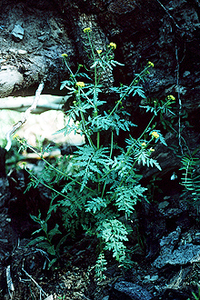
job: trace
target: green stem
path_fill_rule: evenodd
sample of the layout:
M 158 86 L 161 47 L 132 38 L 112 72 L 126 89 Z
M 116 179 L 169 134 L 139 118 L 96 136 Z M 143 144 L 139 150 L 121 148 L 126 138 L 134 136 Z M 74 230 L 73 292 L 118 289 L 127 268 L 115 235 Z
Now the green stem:
M 142 73 L 146 73 L 146 72 L 150 66 L 147 66 L 143 71 L 134 78 L 129 86 L 129 90 L 128 88 L 127 90 L 122 97 L 118 100 L 116 105 L 114 107 L 110 113 L 107 118 L 109 118 L 111 116 L 121 103 L 121 101 L 125 98 L 128 93 L 130 88 L 131 88 L 134 83 L 136 83 L 137 78 L 142 78 L 140 77 L 144 74 Z
M 93 58 L 94 62 L 95 60 L 95 54 L 93 45 L 91 41 L 90 34 L 88 31 L 87 34 L 89 42 L 90 47 L 92 52 Z
M 58 195 L 63 196 L 61 197 L 65 198 L 70 201 L 70 200 L 67 196 L 60 192 L 56 190 L 50 186 L 43 182 L 39 181 L 37 177 L 36 176 L 31 173 L 33 172 L 30 172 L 27 168 L 26 171 L 30 174 L 32 178 L 47 188 L 54 192 Z
M 136 143 L 140 140 L 150 126 L 155 117 L 155 115 L 153 115 L 150 121 L 145 129 L 135 143 L 132 144 L 128 149 L 125 155 L 128 156 L 133 148 L 134 146 L 135 148 Z M 102 179 L 106 177 L 113 169 L 110 169 L 102 178 Z M 137 161 L 137 159 L 134 163 L 134 166 L 135 164 Z M 110 157 L 111 159 L 111 156 Z
M 34 153 L 38 155 L 38 157 L 48 165 L 51 169 L 55 171 L 61 175 L 74 182 L 81 186 L 82 185 L 81 182 L 78 181 L 73 178 L 65 173 L 56 168 L 50 163 L 32 147 L 29 145 L 28 144 L 28 148 L 34 152 Z M 88 190 L 92 192 L 93 192 L 93 190 L 87 187 L 84 187 Z M 24 144 L 21 140 L 17 139 L 18 141 L 19 142 L 24 145 Z M 27 172 L 31 175 L 33 174 L 31 172 Z M 49 187 L 51 189 L 47 184 L 46 187 Z M 62 193 L 61 195 L 63 195 Z
M 110 155 L 109 157 L 111 160 L 113 151 L 114 139 L 114 134 L 112 130 L 111 132 L 111 140 Z M 102 189 L 101 199 L 102 198 L 103 198 L 106 186 L 107 185 L 105 181 Z M 108 172 L 103 178 L 109 174 Z M 109 171 L 110 172 L 112 169 Z
M 105 181 L 102 189 L 101 198 L 105 197 L 104 196 L 105 189 L 107 184 L 106 183 Z
M 97 104 L 97 100 L 98 96 L 97 89 L 98 82 L 97 75 L 97 68 L 95 65 L 94 72 L 94 92 L 93 96 L 94 106 L 94 115 L 96 116 L 98 115 Z M 92 53 L 94 63 L 96 60 L 96 58 L 92 42 L 91 41 L 90 34 L 88 31 L 88 38 L 90 46 Z M 100 133 L 98 130 L 97 135 L 97 149 L 101 148 L 100 147 Z M 98 172 L 97 176 L 98 180 L 98 186 L 97 188 L 99 193 L 100 191 L 101 184 L 100 181 L 100 175 Z M 99 166 L 99 164 L 96 165 Z
M 126 157 L 127 156 L 129 155 L 131 150 L 135 147 L 136 143 L 141 139 L 148 129 L 153 121 L 155 117 L 155 115 L 153 115 L 147 126 L 139 137 L 136 142 L 131 145 L 128 149 L 126 153 Z
M 137 142 L 139 141 L 148 129 L 153 121 L 155 117 L 158 114 L 154 114 L 148 124 L 145 129 L 137 140 Z M 137 162 L 137 159 L 136 159 L 131 167 L 129 171 L 126 175 L 127 176 L 123 177 L 119 185 L 119 187 L 120 187 L 126 178 L 127 178 L 131 171 L 134 167 Z M 126 153 L 126 155 L 127 157 L 130 153 L 132 149 L 136 144 L 136 141 L 134 144 L 129 147 Z M 168 101 L 166 104 L 157 111 L 157 113 L 164 108 L 164 106 L 168 104 Z M 116 193 L 116 191 L 111 198 L 111 200 L 115 197 Z
M 156 111 L 150 120 L 146 127 L 137 140 L 137 142 L 133 143 L 134 144 L 130 146 L 127 151 L 126 155 L 130 155 L 129 154 L 132 149 L 136 144 L 143 136 L 147 131 L 152 123 L 154 119 L 158 114 L 159 111 L 163 110 L 165 106 L 167 106 L 170 101 L 170 100 L 168 101 L 161 107 Z
M 110 153 L 110 159 L 112 156 L 113 149 L 114 141 L 114 134 L 112 130 L 111 133 L 111 140 Z
M 95 150 L 95 147 L 90 136 L 88 132 L 88 127 L 87 129 L 85 118 L 83 112 L 82 113 L 80 105 L 81 101 L 80 92 L 82 90 L 79 86 L 78 89 L 78 93 L 76 97 L 77 97 L 80 110 L 80 113 L 83 124 L 83 132 L 86 136 L 91 147 L 93 147 Z
M 97 135 L 97 149 L 101 148 L 100 147 L 100 132 L 98 130 Z
M 91 147 L 94 147 L 92 148 L 96 149 L 95 145 L 94 145 L 90 136 L 88 132 L 88 129 L 86 125 L 85 126 L 86 123 L 85 118 L 83 112 L 80 111 L 81 118 L 83 122 L 83 126 L 84 128 L 83 132 L 86 136 Z
M 74 83 L 76 83 L 76 79 L 74 74 L 73 73 L 66 60 L 66 58 L 64 58 L 64 62 L 67 68 L 72 76 Z

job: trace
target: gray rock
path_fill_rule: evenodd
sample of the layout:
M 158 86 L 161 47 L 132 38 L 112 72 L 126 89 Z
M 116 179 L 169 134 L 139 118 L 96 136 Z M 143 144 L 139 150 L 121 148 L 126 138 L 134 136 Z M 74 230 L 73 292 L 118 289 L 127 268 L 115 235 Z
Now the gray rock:
M 106 296 L 101 300 L 109 300 L 109 295 L 107 296 Z
M 141 300 L 151 300 L 152 298 L 152 296 L 146 289 L 139 285 L 135 284 L 131 282 L 124 281 L 120 281 L 122 282 L 119 282 L 114 285 L 113 294 L 111 297 L 111 300 L 113 299 L 118 300 Z
M 38 37 L 38 41 L 39 40 L 42 42 L 46 41 L 48 37 L 46 35 L 42 35 Z
M 12 29 L 11 35 L 13 39 L 15 42 L 19 42 L 23 39 L 24 35 L 24 28 L 23 28 L 19 25 L 15 25 L 13 31 Z
M 13 90 L 16 84 L 20 85 L 23 81 L 23 76 L 22 74 L 18 72 L 17 68 L 13 66 L 8 65 L 6 66 L 1 68 L 0 73 L 0 97 L 5 97 L 12 93 Z
M 167 249 L 173 250 L 174 247 L 178 241 L 180 236 L 181 231 L 180 227 L 177 227 L 177 229 L 169 234 L 167 237 L 163 237 L 160 242 L 161 251 L 163 252 Z
M 157 259 L 153 262 L 153 266 L 157 268 L 161 268 L 168 264 L 173 265 L 185 265 L 189 263 L 200 262 L 200 245 L 194 245 L 190 243 L 184 244 L 186 245 L 181 245 L 176 249 L 174 250 L 175 247 L 179 239 L 180 235 L 180 229 L 181 228 L 177 227 L 176 231 L 171 232 L 168 236 L 161 239 L 160 243 L 161 249 L 160 254 Z
M 160 203 L 159 202 L 158 209 L 161 211 L 167 207 L 168 205 L 169 207 L 169 202 L 168 201 L 164 201 Z
M 167 263 L 173 265 L 184 265 L 190 263 L 196 263 L 200 262 L 200 245 L 186 244 L 178 247 L 178 249 L 174 250 L 172 254 L 168 260 Z

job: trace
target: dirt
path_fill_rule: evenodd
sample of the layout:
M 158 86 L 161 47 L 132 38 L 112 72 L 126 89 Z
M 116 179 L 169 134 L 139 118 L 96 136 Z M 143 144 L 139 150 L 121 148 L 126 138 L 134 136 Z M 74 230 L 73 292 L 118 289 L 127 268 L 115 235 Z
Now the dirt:
M 46 299 L 48 295 L 52 295 L 53 299 L 91 299 L 91 294 L 98 293 L 99 288 L 95 288 L 94 277 L 94 272 L 90 269 L 96 257 L 82 248 L 84 241 L 79 241 L 79 245 L 77 244 L 72 247 L 71 252 L 64 253 L 59 261 L 55 270 L 48 270 L 47 267 L 49 261 L 49 257 L 46 252 L 34 247 L 27 247 L 34 225 L 31 221 L 27 210 L 32 208 L 24 207 L 28 204 L 18 198 L 20 194 L 14 196 L 9 187 L 9 183 L 7 179 L 0 179 L 1 188 L 0 230 L 0 295 L 1 299 L 14 299 L 18 300 L 33 299 L 39 299 L 41 294 L 42 299 Z M 9 285 L 7 281 L 6 270 L 10 265 L 10 278 L 12 281 L 13 289 L 9 290 Z M 83 263 L 84 259 L 88 260 L 87 264 Z M 30 199 L 37 205 L 34 198 Z M 19 210 L 15 209 L 17 204 Z M 23 194 L 20 195 L 23 199 Z
M 15 67 L 16 72 L 24 79 L 19 81 L 17 77 L 13 85 L 13 89 L 10 91 L 6 85 L 6 78 L 1 80 L 1 97 L 17 92 L 23 96 L 27 93 L 32 94 L 38 83 L 45 77 L 46 79 L 46 89 L 52 90 L 58 87 L 66 74 L 66 73 L 63 69 L 63 64 L 61 54 L 66 53 L 72 56 L 72 45 L 65 30 L 66 22 L 56 11 L 48 10 L 32 8 L 28 3 L 21 2 L 14 5 L 12 2 L 9 4 L 2 5 L 1 11 L 0 28 L 1 37 L 0 41 L 1 51 L 0 57 L 1 67 L 0 75 L 7 67 Z M 15 25 L 20 25 L 24 30 L 24 34 L 23 39 L 17 42 L 12 38 L 12 31 Z M 29 88 L 29 92 L 25 89 Z

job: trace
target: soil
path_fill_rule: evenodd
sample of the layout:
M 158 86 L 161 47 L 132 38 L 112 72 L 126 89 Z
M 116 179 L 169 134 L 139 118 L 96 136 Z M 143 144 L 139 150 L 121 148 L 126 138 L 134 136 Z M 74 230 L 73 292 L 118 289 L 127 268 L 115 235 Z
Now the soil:
M 23 80 L 14 84 L 11 92 L 7 86 L 1 90 L 1 97 L 4 97 L 13 93 L 15 96 L 19 94 L 23 96 L 29 94 L 34 94 L 35 88 L 42 79 L 46 79 L 45 90 L 52 90 L 58 87 L 63 79 L 66 78 L 66 72 L 63 68 L 63 64 L 61 54 L 66 53 L 72 56 L 72 45 L 65 30 L 66 22 L 56 11 L 49 10 L 39 9 L 32 7 L 26 3 L 21 2 L 13 5 L 12 0 L 1 7 L 2 17 L 0 21 L 1 35 L 0 44 L 1 42 L 1 69 L 7 68 L 11 66 L 15 67 L 18 73 L 23 76 Z M 13 40 L 12 31 L 15 25 L 20 25 L 25 31 L 22 41 L 17 42 Z

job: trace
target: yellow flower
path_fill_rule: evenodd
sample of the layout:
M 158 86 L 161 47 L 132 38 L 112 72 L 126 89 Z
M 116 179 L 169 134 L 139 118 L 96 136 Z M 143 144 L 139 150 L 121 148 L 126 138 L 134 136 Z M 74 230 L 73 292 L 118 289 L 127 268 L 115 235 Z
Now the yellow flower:
M 69 56 L 65 53 L 61 54 L 62 57 L 67 58 Z
M 150 60 L 148 63 L 149 66 L 154 67 L 154 62 L 153 64 Z
M 83 31 L 84 33 L 88 33 L 88 32 L 92 31 L 90 27 L 86 27 L 88 28 L 84 28 Z
M 155 131 L 154 130 L 151 134 L 153 138 L 154 137 L 155 139 L 159 138 L 159 134 Z
M 172 95 L 168 95 L 167 98 L 169 100 L 175 101 L 177 99 Z
M 19 137 L 18 133 L 17 135 L 16 133 L 13 137 L 13 139 L 18 139 Z
M 102 50 L 96 50 L 98 54 L 101 54 L 102 52 Z
M 85 83 L 81 81 L 80 82 L 76 82 L 76 86 L 81 87 L 79 88 L 83 88 L 85 85 Z
M 147 146 L 146 145 L 146 143 L 144 142 L 140 145 L 143 147 Z
M 149 150 L 152 152 L 154 152 L 156 150 L 151 147 Z
M 116 43 L 110 42 L 109 47 L 111 47 L 114 51 L 117 47 Z

